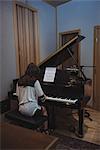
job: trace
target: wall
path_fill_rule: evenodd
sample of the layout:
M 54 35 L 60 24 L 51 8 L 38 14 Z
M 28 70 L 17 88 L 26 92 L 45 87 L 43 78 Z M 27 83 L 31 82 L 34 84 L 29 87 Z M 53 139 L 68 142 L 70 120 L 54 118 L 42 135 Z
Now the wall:
M 1 12 L 1 21 L 0 21 L 2 25 L 1 30 L 2 35 L 1 39 L 2 43 L 1 50 L 1 60 L 2 64 L 1 77 L 1 86 L 0 90 L 1 90 L 0 100 L 4 100 L 7 96 L 7 93 L 10 89 L 11 84 L 12 80 L 16 75 L 16 62 L 15 64 L 16 60 L 15 53 L 14 43 L 13 22 L 12 6 L 12 2 L 10 1 L 5 1 L 7 2 L 1 1 L 0 0 L 1 9 L 2 7 Z
M 53 7 L 52 7 L 46 3 L 41 1 L 42 0 L 34 1 L 29 0 L 26 2 L 38 10 L 38 14 L 39 28 L 39 35 L 40 39 L 39 37 L 40 43 L 40 59 L 41 61 L 54 51 L 56 48 L 56 21 L 55 16 L 56 18 L 55 14 L 56 16 L 55 12 L 55 8 Z
M 96 25 L 100 25 L 100 1 L 94 1 L 86 0 L 88 1 L 82 0 L 84 1 L 75 0 L 74 1 L 70 1 L 70 2 L 63 5 L 60 5 L 57 10 L 58 20 L 58 32 L 61 32 L 74 30 L 79 29 L 81 30 L 81 34 L 86 37 L 82 42 L 81 40 L 81 65 L 92 66 L 93 64 L 93 41 L 94 43 L 93 34 L 94 26 Z M 86 76 L 92 78 L 93 70 L 93 68 L 84 68 L 83 72 L 84 71 L 86 75 Z

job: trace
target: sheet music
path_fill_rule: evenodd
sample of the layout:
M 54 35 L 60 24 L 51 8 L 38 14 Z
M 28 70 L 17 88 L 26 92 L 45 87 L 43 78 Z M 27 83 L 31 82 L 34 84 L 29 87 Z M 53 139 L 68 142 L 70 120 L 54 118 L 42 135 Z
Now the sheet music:
M 54 82 L 56 71 L 56 67 L 46 67 L 43 81 L 46 82 Z

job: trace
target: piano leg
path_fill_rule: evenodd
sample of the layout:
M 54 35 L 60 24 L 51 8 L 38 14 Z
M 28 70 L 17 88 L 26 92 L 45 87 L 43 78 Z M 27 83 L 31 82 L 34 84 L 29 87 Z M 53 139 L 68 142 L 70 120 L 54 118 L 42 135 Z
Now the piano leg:
M 78 111 L 79 119 L 78 132 L 76 132 L 76 135 L 81 138 L 83 137 L 84 133 L 84 109 L 83 108 L 79 108 Z
M 49 104 L 47 105 L 48 117 L 48 124 L 50 131 L 53 131 L 55 128 L 55 119 L 54 108 L 54 104 L 52 102 L 49 106 Z

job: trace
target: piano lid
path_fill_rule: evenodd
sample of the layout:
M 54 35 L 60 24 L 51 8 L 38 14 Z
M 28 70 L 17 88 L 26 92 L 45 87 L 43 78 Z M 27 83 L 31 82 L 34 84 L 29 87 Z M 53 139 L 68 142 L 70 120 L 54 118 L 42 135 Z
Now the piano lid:
M 61 64 L 67 59 L 70 57 L 72 57 L 70 54 L 68 49 L 75 44 L 79 43 L 79 42 L 85 38 L 84 36 L 78 35 L 76 36 L 66 43 L 60 48 L 50 55 L 45 59 L 43 60 L 45 61 L 43 61 L 38 65 L 40 69 L 42 69 L 46 67 L 52 67 L 50 66 L 55 67 Z

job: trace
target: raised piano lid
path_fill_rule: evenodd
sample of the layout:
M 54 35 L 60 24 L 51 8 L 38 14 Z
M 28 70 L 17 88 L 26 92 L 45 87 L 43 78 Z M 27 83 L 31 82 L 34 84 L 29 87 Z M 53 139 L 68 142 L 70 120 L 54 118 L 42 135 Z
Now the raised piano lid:
M 43 69 L 48 66 L 48 67 L 53 66 L 51 67 L 55 67 L 61 64 L 67 59 L 70 57 L 71 57 L 71 56 L 67 49 L 68 49 L 75 44 L 76 44 L 85 38 L 84 36 L 78 35 L 76 36 L 69 41 L 60 48 L 50 55 L 45 59 L 38 65 L 40 69 Z

